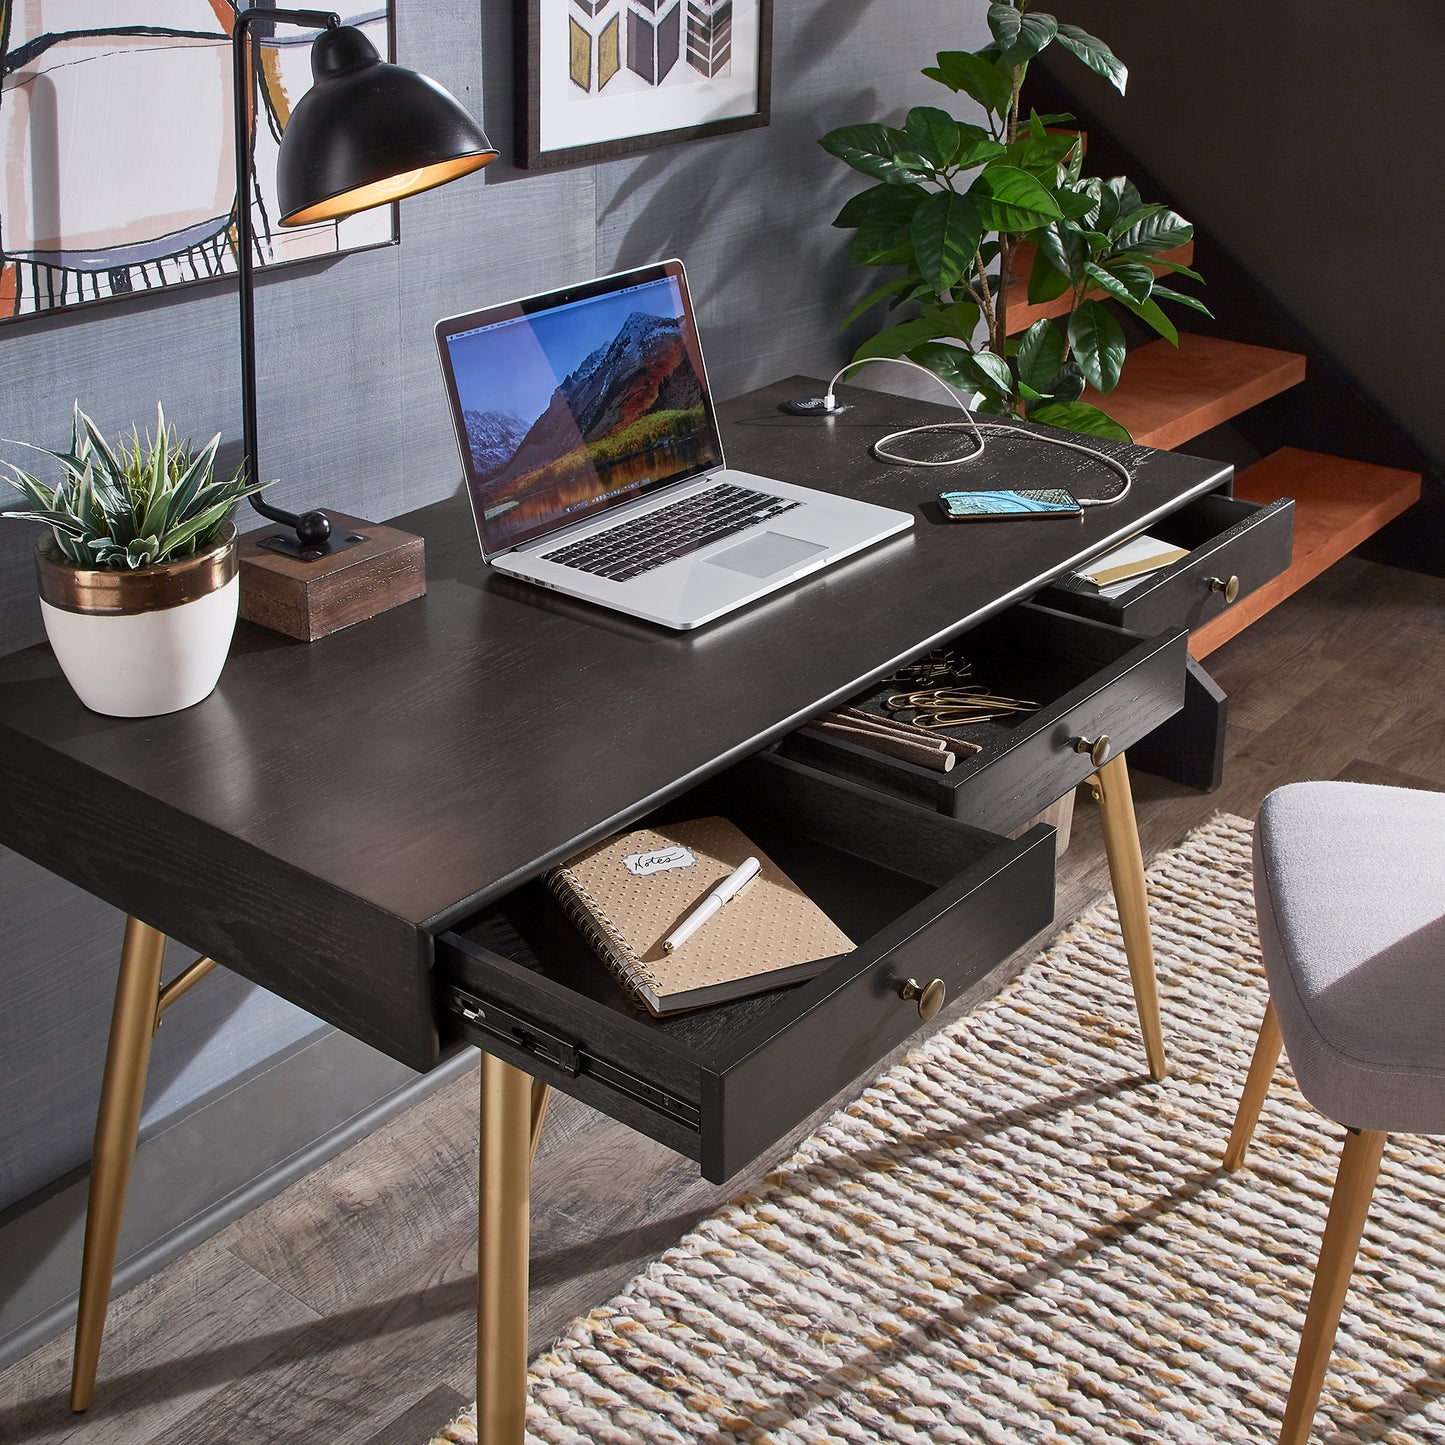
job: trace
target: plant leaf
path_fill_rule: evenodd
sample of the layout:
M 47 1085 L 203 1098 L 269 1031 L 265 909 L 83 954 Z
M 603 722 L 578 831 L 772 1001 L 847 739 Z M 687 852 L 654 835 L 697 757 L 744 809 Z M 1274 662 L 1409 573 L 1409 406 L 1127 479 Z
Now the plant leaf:
M 1052 403 L 1070 403 L 1079 399 L 1084 389 L 1085 383 L 1083 376 L 1074 360 L 1067 360 L 1048 384 L 1048 400 Z
M 124 466 L 91 420 L 77 405 L 77 416 L 84 430 L 85 439 L 89 448 L 98 454 L 101 467 L 108 478 L 118 480 L 125 475 Z
M 925 68 L 921 74 L 946 86 L 953 91 L 966 93 L 991 113 L 1000 117 L 1005 116 L 1012 102 L 1012 77 L 1010 71 L 1000 63 L 998 55 L 955 51 L 937 53 L 937 66 Z
M 1124 427 L 1100 409 L 1084 402 L 1054 403 L 1030 412 L 1028 420 L 1073 432 L 1130 443 L 1132 438 Z
M 873 358 L 890 358 L 902 356 L 921 343 L 951 334 L 948 330 L 941 328 L 938 322 L 924 318 L 916 318 L 880 331 L 857 348 L 852 359 L 856 361 Z
M 966 195 L 943 191 L 929 196 L 914 213 L 911 228 L 911 239 L 918 267 L 924 279 L 938 295 L 951 290 L 971 265 L 983 231 L 983 221 L 976 206 Z
M 21 510 L 0 512 L 0 516 L 42 523 L 69 536 L 78 538 L 86 535 L 88 529 L 69 513 L 50 509 L 38 508 L 33 510 Z
M 1126 91 L 1128 71 L 1105 42 L 1070 24 L 1058 24 L 1057 37 L 1061 45 L 1089 68 L 1108 80 L 1122 96 Z
M 860 264 L 888 264 L 908 260 L 911 254 L 909 243 L 910 229 L 915 211 L 932 194 L 920 187 L 884 186 L 875 187 L 865 195 L 870 196 L 849 246 L 849 255 Z
M 987 229 L 1013 234 L 1035 230 L 1061 218 L 1062 212 L 1050 191 L 1031 174 L 1015 167 L 996 164 L 987 167 L 975 178 L 967 194 L 974 199 Z
M 1171 261 L 1164 257 L 1150 257 L 1149 263 L 1156 272 L 1165 272 L 1181 276 L 1204 285 L 1204 277 L 1185 264 Z
M 871 122 L 838 128 L 825 134 L 819 142 L 823 148 L 852 167 L 885 183 L 913 185 L 934 177 L 935 168 L 914 150 L 911 138 L 904 132 L 880 123 Z
M 1058 170 L 1079 140 L 1076 135 L 1043 133 L 1036 136 L 1030 130 L 1023 133 L 1010 145 L 1005 148 L 1004 162 L 1038 175 L 1049 185 L 1056 180 Z
M 1155 283 L 1152 296 L 1186 306 L 1212 319 L 1213 314 L 1201 299 Z
M 1110 258 L 1121 257 L 1126 253 L 1137 252 L 1148 255 L 1173 249 L 1192 239 L 1194 233 L 1192 225 L 1172 211 L 1164 210 L 1150 215 L 1114 237 L 1108 254 Z
M 877 288 L 859 301 L 840 325 L 840 330 L 845 329 L 861 318 L 864 314 L 875 306 L 908 286 L 908 277 L 903 277 L 892 280 Z
M 1117 383 L 1127 350 L 1126 340 L 1119 324 L 1103 305 L 1096 301 L 1084 300 L 1071 314 L 1068 325 L 1068 338 L 1073 356 L 1088 382 L 1103 394 L 1109 392 Z
M 1040 247 L 1036 252 L 1034 261 L 1029 274 L 1027 296 L 1031 305 L 1052 301 L 1071 288 L 1070 278 L 1057 268 Z
M 1172 321 L 1163 311 L 1155 300 L 1149 299 L 1142 302 L 1133 302 L 1125 303 L 1127 309 L 1142 320 L 1172 345 L 1177 347 L 1179 339 L 1177 329 Z
M 960 148 L 960 124 L 948 112 L 936 107 L 919 106 L 910 110 L 905 120 L 904 130 L 922 155 L 940 169 L 951 165 Z
M 955 389 L 966 391 L 977 390 L 977 373 L 969 365 L 971 355 L 965 347 L 935 340 L 913 347 L 906 354 L 907 358 L 928 369 Z
M 1064 363 L 1065 355 L 1064 337 L 1050 320 L 1044 319 L 1031 326 L 1020 341 L 1016 362 L 1019 380 L 1041 392 L 1046 391 Z
M 55 493 L 33 476 L 21 470 L 12 463 L 5 463 L 11 474 L 3 478 L 6 482 L 26 497 L 33 507 L 52 508 L 55 504 Z
M 208 530 L 222 522 L 229 516 L 234 504 L 232 500 L 225 500 L 199 513 L 183 523 L 162 542 L 154 561 L 165 561 L 177 556 L 187 555 L 185 548 L 191 544 L 198 544 L 205 540 Z
M 1013 375 L 1007 360 L 986 349 L 967 353 L 961 368 L 965 375 L 971 372 L 975 376 L 977 385 L 984 390 L 1005 399 L 1011 399 L 1013 394 Z
M 1090 248 L 1084 234 L 1074 225 L 1065 223 L 1048 226 L 1037 233 L 1033 238 L 1040 256 L 1066 277 L 1070 285 L 1082 285 L 1085 279 L 1085 270 L 1090 260 Z
M 1126 304 L 1140 304 L 1147 299 L 1153 284 L 1153 274 L 1144 263 L 1128 263 L 1112 264 L 1105 268 L 1090 262 L 1085 269 L 1087 278 L 1093 285 Z
M 159 541 L 153 535 L 132 540 L 125 549 L 127 565 L 133 569 L 138 569 L 158 559 Z
M 898 216 L 900 210 L 905 217 L 912 214 L 904 198 L 912 196 L 914 205 L 930 193 L 921 186 L 909 187 L 879 183 L 856 194 L 845 203 L 832 223 L 835 228 L 856 228 L 874 218 Z
M 1060 28 L 1054 16 L 1038 13 L 1026 13 L 1005 3 L 992 3 L 989 8 L 988 19 L 990 30 L 998 44 L 1004 61 L 1014 67 L 1025 65 L 1052 42 Z
M 997 159 L 1005 154 L 1007 149 L 1001 142 L 994 139 L 981 129 L 972 127 L 960 127 L 960 144 L 954 159 L 954 167 L 959 170 L 968 170 Z

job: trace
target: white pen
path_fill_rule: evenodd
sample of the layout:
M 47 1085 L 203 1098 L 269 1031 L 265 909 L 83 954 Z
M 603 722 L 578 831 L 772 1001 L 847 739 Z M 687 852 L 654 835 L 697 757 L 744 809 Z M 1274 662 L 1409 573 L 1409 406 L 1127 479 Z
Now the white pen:
M 670 954 L 744 888 L 760 871 L 760 862 L 756 857 L 750 856 L 710 892 L 664 941 L 664 952 Z

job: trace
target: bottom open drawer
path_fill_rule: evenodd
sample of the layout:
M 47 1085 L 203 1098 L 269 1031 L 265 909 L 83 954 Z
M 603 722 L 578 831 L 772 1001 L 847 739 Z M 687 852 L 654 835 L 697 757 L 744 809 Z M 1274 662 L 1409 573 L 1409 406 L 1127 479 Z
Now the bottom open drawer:
M 669 1017 L 655 1018 L 633 1004 L 539 883 L 531 883 L 435 940 L 442 1013 L 466 1040 L 699 1161 L 705 1177 L 719 1182 L 740 1170 L 920 1026 L 919 1003 L 900 996 L 910 978 L 925 986 L 937 978 L 952 998 L 998 965 L 1053 918 L 1053 829 L 1038 827 L 1013 842 L 765 755 L 727 770 L 639 823 L 719 815 L 729 817 L 779 864 L 858 945 L 809 982 Z

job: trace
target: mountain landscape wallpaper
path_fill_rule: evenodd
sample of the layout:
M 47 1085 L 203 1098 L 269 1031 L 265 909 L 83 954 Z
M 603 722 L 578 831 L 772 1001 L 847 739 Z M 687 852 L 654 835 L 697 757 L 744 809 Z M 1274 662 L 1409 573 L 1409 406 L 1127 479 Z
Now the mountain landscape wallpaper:
M 470 482 L 489 553 L 527 539 L 558 519 L 580 519 L 610 500 L 721 459 L 714 447 L 699 374 L 673 282 L 663 280 L 450 340 L 451 352 L 472 464 Z

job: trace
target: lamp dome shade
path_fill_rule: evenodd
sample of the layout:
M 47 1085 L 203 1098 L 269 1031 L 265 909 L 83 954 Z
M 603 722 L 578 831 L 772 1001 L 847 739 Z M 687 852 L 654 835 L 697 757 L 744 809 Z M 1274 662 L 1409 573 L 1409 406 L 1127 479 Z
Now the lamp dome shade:
M 414 71 L 382 61 L 373 44 L 356 27 L 334 26 L 320 33 L 312 47 L 313 87 L 298 101 L 282 136 L 277 163 L 277 194 L 282 225 L 297 225 L 338 218 L 435 187 L 486 165 L 499 154 L 467 111 L 442 86 Z

